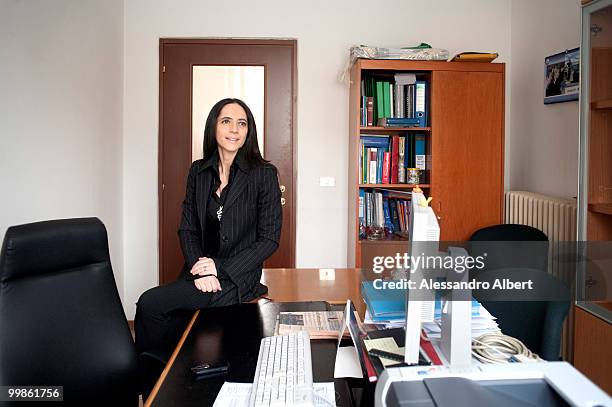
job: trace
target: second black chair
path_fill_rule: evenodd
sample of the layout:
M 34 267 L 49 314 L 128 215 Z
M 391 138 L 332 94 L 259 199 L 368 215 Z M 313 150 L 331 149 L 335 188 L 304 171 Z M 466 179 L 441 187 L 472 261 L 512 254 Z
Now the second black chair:
M 520 339 L 529 348 L 545 360 L 559 360 L 562 326 L 570 307 L 570 292 L 562 283 L 548 272 L 548 238 L 541 230 L 526 225 L 504 224 L 487 227 L 475 232 L 470 239 L 470 253 L 474 256 L 486 254 L 486 270 L 497 277 L 502 277 L 513 270 L 530 273 L 543 284 L 555 288 L 555 297 L 561 301 L 508 301 L 490 300 L 490 297 L 474 291 L 475 298 L 482 302 L 483 306 L 495 316 L 503 333 Z
M 98 218 L 84 218 L 41 222 L 11 227 L 7 230 L 0 256 L 0 324 L 2 332 L 0 336 L 0 385 L 22 386 L 27 385 L 62 385 L 65 404 L 80 405 L 103 403 L 116 406 L 138 406 L 137 358 L 134 345 L 116 286 L 110 261 L 105 227 Z

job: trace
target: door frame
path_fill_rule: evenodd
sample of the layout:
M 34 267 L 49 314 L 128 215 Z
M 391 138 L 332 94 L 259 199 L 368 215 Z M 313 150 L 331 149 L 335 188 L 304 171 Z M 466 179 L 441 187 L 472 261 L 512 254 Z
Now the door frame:
M 290 261 L 289 268 L 295 268 L 296 241 L 297 193 L 297 152 L 296 137 L 297 109 L 296 105 L 297 99 L 297 39 L 267 39 L 261 38 L 257 39 L 211 38 L 159 38 L 159 66 L 158 71 L 159 75 L 158 84 L 159 88 L 158 101 L 158 194 L 158 284 L 162 280 L 163 228 L 164 223 L 163 192 L 163 184 L 162 180 L 163 170 L 163 125 L 164 121 L 163 112 L 163 80 L 164 68 L 163 64 L 164 58 L 164 46 L 170 44 L 202 44 L 255 46 L 266 45 L 272 45 L 285 46 L 291 48 L 292 54 L 292 70 L 291 74 L 292 84 L 291 118 L 292 122 L 290 131 L 292 186 L 287 198 L 291 200 L 293 207 L 292 216 L 289 220 L 291 226 L 290 241 Z M 268 115 L 264 106 L 264 119 Z M 193 119 L 190 114 L 190 122 Z M 266 75 L 265 81 L 269 80 Z

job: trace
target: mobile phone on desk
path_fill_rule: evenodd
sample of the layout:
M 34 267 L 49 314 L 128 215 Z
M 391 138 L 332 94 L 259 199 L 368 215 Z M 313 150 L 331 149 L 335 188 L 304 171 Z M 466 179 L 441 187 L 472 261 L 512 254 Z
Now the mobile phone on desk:
M 230 364 L 226 361 L 218 361 L 216 362 L 199 362 L 194 365 L 190 369 L 193 375 L 199 380 L 199 379 L 217 376 L 227 374 Z

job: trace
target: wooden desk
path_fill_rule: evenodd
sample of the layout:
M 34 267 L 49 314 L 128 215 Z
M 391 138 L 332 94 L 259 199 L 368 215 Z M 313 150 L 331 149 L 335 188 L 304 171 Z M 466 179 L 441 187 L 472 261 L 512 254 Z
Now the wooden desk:
M 353 302 L 360 316 L 363 317 L 365 313 L 365 306 L 360 292 L 361 276 L 360 269 L 352 268 L 348 269 L 263 269 L 261 283 L 266 285 L 269 291 L 267 297 L 276 302 L 317 301 L 325 301 L 331 304 L 344 304 L 348 298 Z

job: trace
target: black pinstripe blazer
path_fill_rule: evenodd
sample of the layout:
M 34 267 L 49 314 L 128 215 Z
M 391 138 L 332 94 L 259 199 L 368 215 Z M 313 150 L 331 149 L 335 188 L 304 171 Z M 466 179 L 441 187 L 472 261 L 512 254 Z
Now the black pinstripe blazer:
M 219 273 L 225 273 L 238 288 L 238 302 L 253 299 L 260 280 L 263 262 L 277 250 L 279 244 L 282 222 L 281 196 L 276 168 L 271 163 L 252 167 L 243 159 L 239 153 L 235 160 L 236 165 L 232 169 L 235 173 L 223 206 L 223 214 L 220 224 L 220 238 L 218 255 L 215 261 Z M 198 160 L 193 163 L 189 172 L 181 222 L 178 232 L 185 261 L 184 272 L 188 272 L 197 261 L 207 252 L 203 246 L 207 217 L 207 206 L 214 180 L 213 172 L 204 170 L 214 165 L 218 165 L 218 158 L 216 155 L 204 160 Z

